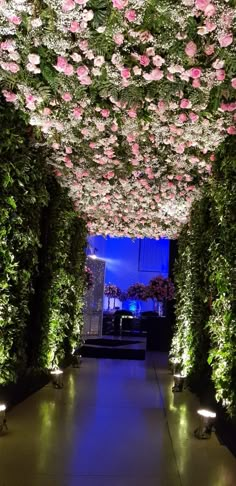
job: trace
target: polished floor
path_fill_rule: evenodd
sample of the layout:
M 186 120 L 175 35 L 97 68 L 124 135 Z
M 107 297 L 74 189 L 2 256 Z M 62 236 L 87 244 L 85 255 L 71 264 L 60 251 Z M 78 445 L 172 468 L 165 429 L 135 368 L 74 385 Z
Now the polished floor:
M 145 361 L 109 360 L 84 359 L 79 369 L 68 369 L 64 375 L 64 388 L 60 391 L 55 389 L 49 384 L 10 411 L 8 417 L 9 432 L 0 438 L 0 486 L 236 486 L 236 460 L 224 446 L 220 445 L 214 434 L 210 440 L 200 441 L 194 438 L 193 431 L 198 424 L 196 412 L 198 405 L 196 397 L 187 391 L 177 394 L 171 393 L 172 378 L 166 367 L 165 355 L 149 353 Z

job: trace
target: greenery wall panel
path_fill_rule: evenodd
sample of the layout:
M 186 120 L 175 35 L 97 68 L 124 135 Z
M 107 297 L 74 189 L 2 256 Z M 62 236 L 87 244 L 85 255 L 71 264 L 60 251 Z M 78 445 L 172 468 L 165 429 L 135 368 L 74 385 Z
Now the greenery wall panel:
M 85 256 L 86 234 L 85 223 L 79 219 L 65 190 L 60 187 L 55 180 L 50 183 L 49 191 L 50 201 L 48 215 L 48 236 L 45 249 L 43 290 L 42 319 L 40 342 L 39 366 L 49 368 L 56 366 L 69 354 L 74 350 L 77 345 L 83 320 L 82 310 L 85 279 L 84 269 L 85 265 Z
M 84 273 L 86 233 L 85 224 L 74 211 L 66 190 L 60 188 L 46 166 L 47 152 L 35 138 L 32 129 L 28 128 L 22 116 L 2 103 L 0 109 L 0 120 L 1 124 L 0 141 L 0 264 L 1 268 L 0 281 L 0 384 L 6 384 L 15 380 L 30 367 L 50 367 L 57 364 L 63 357 L 68 356 L 77 344 L 82 323 L 83 294 L 85 283 Z
M 236 223 L 235 219 L 236 209 L 236 147 L 230 140 L 218 151 L 211 180 L 205 190 L 204 197 L 193 206 L 189 224 L 183 230 L 179 240 L 179 255 L 175 273 L 176 293 L 176 311 L 177 319 L 170 357 L 177 360 L 183 373 L 187 374 L 190 383 L 201 378 L 203 374 L 210 373 L 215 389 L 216 399 L 225 406 L 229 414 L 236 413 L 236 334 L 235 291 Z
M 0 111 L 0 121 L 1 125 L 0 138 L 0 189 L 1 193 L 0 208 L 0 250 L 1 272 L 0 288 L 1 292 L 0 305 L 0 384 L 15 380 L 17 376 L 27 365 L 26 347 L 26 333 L 28 322 L 30 296 L 33 290 L 32 285 L 38 262 L 38 253 L 40 242 L 40 217 L 42 207 L 46 205 L 48 200 L 48 195 L 45 184 L 47 173 L 42 155 L 32 145 L 29 131 L 19 114 L 1 104 Z

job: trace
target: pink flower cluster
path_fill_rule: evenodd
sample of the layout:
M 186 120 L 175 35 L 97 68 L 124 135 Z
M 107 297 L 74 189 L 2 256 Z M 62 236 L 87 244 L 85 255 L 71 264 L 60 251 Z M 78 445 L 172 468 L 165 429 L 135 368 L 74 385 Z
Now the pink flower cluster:
M 41 131 L 52 151 L 48 162 L 62 184 L 68 187 L 77 212 L 86 216 L 90 233 L 134 236 L 175 237 L 187 220 L 192 203 L 200 195 L 203 185 L 210 175 L 216 149 L 225 138 L 236 134 L 236 105 L 235 99 L 236 79 L 230 67 L 234 61 L 234 34 L 236 13 L 225 0 L 180 0 L 169 12 L 168 21 L 174 32 L 166 30 L 163 36 L 152 36 L 143 23 L 148 2 L 133 0 L 112 0 L 108 9 L 104 8 L 104 22 L 92 22 L 97 13 L 91 10 L 89 0 L 62 0 L 49 3 L 53 13 L 49 20 L 40 4 L 35 18 L 31 15 L 33 0 L 8 1 L 11 8 L 0 2 L 0 28 L 3 40 L 0 44 L 0 66 L 3 82 L 2 92 L 7 103 L 12 103 L 29 117 L 29 123 Z M 192 39 L 186 26 L 190 17 L 198 18 L 195 34 Z M 215 87 L 219 93 L 218 110 L 211 108 Z M 156 2 L 156 16 L 161 14 L 161 2 Z M 30 26 L 29 30 L 24 29 L 26 24 Z

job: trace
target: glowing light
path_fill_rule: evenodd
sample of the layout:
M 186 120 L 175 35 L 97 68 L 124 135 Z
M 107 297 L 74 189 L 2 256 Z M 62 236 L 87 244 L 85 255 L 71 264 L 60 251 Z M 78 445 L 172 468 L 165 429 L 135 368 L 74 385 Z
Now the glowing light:
M 97 259 L 97 256 L 94 254 L 92 255 L 87 256 L 92 259 Z
M 50 373 L 53 375 L 59 375 L 63 374 L 63 371 L 59 369 L 55 369 L 57 370 L 52 370 Z
M 184 379 L 188 376 L 185 375 L 179 374 L 177 374 L 172 375 L 176 378 L 180 379 Z
M 0 412 L 2 412 L 6 410 L 6 405 L 4 404 L 0 404 Z
M 205 409 L 200 409 L 196 412 L 201 416 L 207 418 L 214 418 L 216 417 L 216 413 Z

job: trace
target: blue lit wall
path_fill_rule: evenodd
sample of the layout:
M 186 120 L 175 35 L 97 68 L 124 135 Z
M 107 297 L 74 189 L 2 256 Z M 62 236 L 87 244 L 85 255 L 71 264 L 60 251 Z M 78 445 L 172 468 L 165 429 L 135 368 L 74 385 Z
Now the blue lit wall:
M 138 282 L 147 284 L 151 278 L 157 275 L 168 276 L 169 264 L 169 240 L 164 239 L 160 240 L 148 239 L 141 240 L 137 239 L 133 240 L 129 238 L 115 238 L 107 237 L 106 239 L 100 236 L 88 238 L 90 246 L 97 249 L 96 255 L 100 258 L 105 259 L 106 263 L 105 282 L 115 284 L 125 291 L 131 284 Z M 142 303 L 142 309 L 150 308 L 150 303 L 146 305 Z

